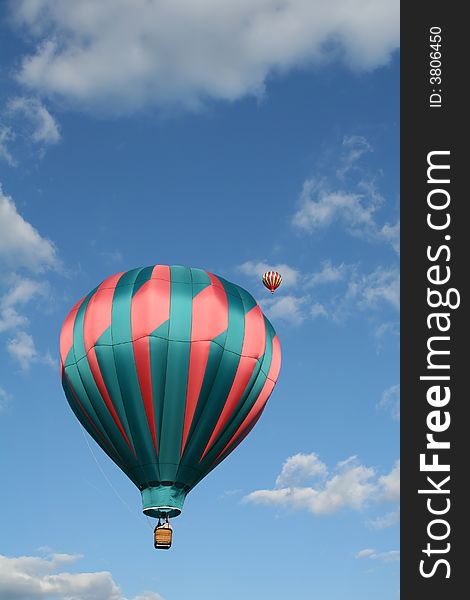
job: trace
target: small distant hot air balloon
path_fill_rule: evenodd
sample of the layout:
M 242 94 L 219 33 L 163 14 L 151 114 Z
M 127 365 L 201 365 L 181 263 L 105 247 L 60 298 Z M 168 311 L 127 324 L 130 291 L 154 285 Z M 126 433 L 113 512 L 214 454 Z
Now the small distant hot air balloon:
M 279 287 L 282 282 L 282 277 L 279 272 L 273 271 L 268 271 L 263 274 L 262 281 L 265 287 L 273 293 Z
M 71 408 L 85 429 L 140 490 L 145 514 L 159 519 L 155 532 L 155 547 L 165 549 L 171 546 L 172 531 L 168 519 L 181 513 L 186 495 L 213 469 L 238 446 L 256 424 L 276 383 L 281 363 L 280 345 L 274 329 L 252 296 L 242 288 L 201 269 L 157 265 L 112 275 L 76 304 L 65 320 L 60 340 L 62 385 Z

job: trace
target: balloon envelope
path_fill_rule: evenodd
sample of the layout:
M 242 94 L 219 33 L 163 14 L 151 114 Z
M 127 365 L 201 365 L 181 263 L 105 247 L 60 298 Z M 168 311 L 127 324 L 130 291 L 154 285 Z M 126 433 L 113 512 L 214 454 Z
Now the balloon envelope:
M 60 344 L 62 385 L 72 410 L 87 431 L 142 492 L 143 511 L 150 516 L 175 516 L 180 514 L 186 494 L 240 443 L 257 422 L 274 387 L 280 368 L 281 357 L 279 341 L 272 326 L 250 294 L 240 287 L 203 270 L 176 266 L 157 265 L 116 274 L 108 278 L 73 307 L 63 325 Z
M 268 271 L 264 273 L 262 279 L 263 285 L 273 293 L 280 286 L 282 282 L 282 277 L 279 272 L 273 271 Z

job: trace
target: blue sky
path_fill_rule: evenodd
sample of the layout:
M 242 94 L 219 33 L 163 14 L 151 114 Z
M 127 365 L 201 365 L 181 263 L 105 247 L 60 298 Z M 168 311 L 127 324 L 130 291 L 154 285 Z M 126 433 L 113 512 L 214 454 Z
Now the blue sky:
M 0 28 L 0 466 L 3 485 L 0 518 L 0 600 L 120 600 L 247 599 L 386 600 L 398 598 L 399 402 L 399 103 L 398 8 L 396 3 L 271 1 L 142 2 L 22 0 L 3 4 Z M 81 430 L 61 391 L 58 366 L 58 337 L 64 317 L 74 303 L 111 273 L 158 263 L 202 267 L 246 287 L 255 296 L 278 332 L 283 353 L 282 373 L 262 418 L 246 441 L 188 496 L 183 515 L 174 520 L 174 547 L 167 553 L 153 550 L 151 524 L 140 512 L 140 493 Z M 268 267 L 281 270 L 285 281 L 273 298 L 262 286 L 259 278 Z

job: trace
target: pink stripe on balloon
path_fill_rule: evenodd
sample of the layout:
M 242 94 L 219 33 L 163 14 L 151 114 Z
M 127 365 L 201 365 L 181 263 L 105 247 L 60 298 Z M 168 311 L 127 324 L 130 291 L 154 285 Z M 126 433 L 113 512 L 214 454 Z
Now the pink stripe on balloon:
M 84 337 L 85 352 L 88 353 L 91 348 L 94 347 L 97 341 L 101 336 L 111 325 L 112 311 L 112 304 L 116 286 L 124 272 L 122 272 L 111 276 L 102 282 L 95 293 L 91 298 L 86 308 L 84 319 L 84 329 L 83 333 Z
M 79 309 L 85 298 L 84 297 L 78 301 L 70 311 L 67 316 L 62 327 L 60 339 L 61 372 L 65 364 L 69 352 L 73 344 L 73 333 L 76 316 Z
M 209 273 L 211 284 L 194 297 L 192 307 L 192 321 L 190 355 L 188 377 L 185 412 L 181 451 L 181 456 L 184 451 L 198 401 L 203 381 L 210 349 L 210 341 L 228 329 L 228 302 L 225 290 L 217 277 Z
M 247 429 L 251 429 L 260 417 L 271 394 L 279 374 L 281 363 L 281 353 L 279 340 L 276 335 L 273 339 L 272 358 L 269 371 L 264 385 L 257 399 L 246 417 L 230 440 L 224 448 L 218 455 L 214 462 L 236 441 L 239 436 L 243 436 L 237 443 L 237 444 L 246 436 Z
M 152 274 L 151 279 L 161 279 L 166 281 L 170 281 L 171 279 L 171 274 L 170 267 L 166 265 L 156 265 L 153 270 Z
M 233 452 L 249 434 L 256 424 L 261 416 L 263 411 L 260 411 L 258 415 L 253 419 L 249 425 L 242 433 L 240 437 L 233 442 L 234 438 L 232 438 L 232 443 L 234 443 L 233 447 L 227 452 L 227 451 L 231 444 L 227 444 L 224 449 L 216 458 L 211 464 L 211 466 L 221 459 L 221 457 L 225 458 L 227 456 Z M 223 456 L 226 452 L 226 456 L 224 457 Z
M 231 416 L 247 386 L 255 368 L 257 361 L 263 354 L 265 350 L 266 338 L 266 332 L 264 318 L 258 305 L 257 305 L 245 315 L 245 329 L 242 353 L 232 386 L 220 416 L 203 453 L 200 459 L 201 462 L 221 432 Z
M 133 454 L 136 456 L 135 450 L 131 444 L 117 413 L 107 389 L 101 372 L 99 366 L 98 360 L 97 359 L 95 347 L 92 347 L 88 353 L 87 358 L 92 374 L 101 396 L 106 405 L 111 416 L 112 416 L 113 420 Z
M 134 340 L 151 334 L 160 326 L 169 319 L 170 311 L 170 290 L 169 267 L 158 266 L 153 269 L 152 277 L 141 286 L 132 299 L 131 314 L 132 340 Z
M 156 454 L 158 454 L 158 445 L 156 435 L 156 428 L 151 373 L 149 335 L 169 319 L 170 311 L 170 294 L 171 290 L 170 275 L 170 270 L 168 266 L 156 265 L 153 270 L 151 278 L 143 284 L 132 298 L 131 311 L 131 324 L 134 356 L 137 374 L 148 425 L 151 433 Z
M 156 427 L 153 400 L 152 387 L 150 360 L 150 348 L 149 337 L 145 336 L 133 341 L 133 347 L 137 374 L 142 397 L 146 414 L 147 420 L 151 434 L 156 454 L 158 455 L 158 448 L 156 436 Z
M 103 434 L 85 409 L 81 402 L 72 385 L 65 369 L 64 368 L 63 375 L 67 382 L 69 388 L 75 400 L 86 417 L 99 436 L 104 441 L 106 445 L 111 447 L 115 451 L 112 445 Z
M 89 301 L 85 312 L 83 329 L 84 343 L 88 362 L 94 379 L 101 396 L 113 420 L 131 451 L 135 457 L 135 452 L 122 424 L 113 403 L 105 384 L 96 355 L 95 344 L 102 335 L 111 325 L 113 299 L 116 287 L 123 273 L 123 272 L 112 275 L 103 281 Z

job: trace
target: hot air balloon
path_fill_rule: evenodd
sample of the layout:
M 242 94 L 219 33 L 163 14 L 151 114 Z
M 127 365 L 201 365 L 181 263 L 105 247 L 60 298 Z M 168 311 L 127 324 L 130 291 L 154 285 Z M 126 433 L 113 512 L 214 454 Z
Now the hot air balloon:
M 273 271 L 268 271 L 263 274 L 262 281 L 264 286 L 273 293 L 280 286 L 282 282 L 282 277 L 279 272 Z
M 75 305 L 66 318 L 62 329 L 60 343 L 62 385 L 71 408 L 83 427 L 140 490 L 144 514 L 163 520 L 163 526 L 155 530 L 155 547 L 170 547 L 171 530 L 168 538 L 169 518 L 180 515 L 187 493 L 238 446 L 256 424 L 276 383 L 281 363 L 280 344 L 273 328 L 251 295 L 241 287 L 203 270 L 178 266 L 157 265 L 115 274 L 108 278 Z M 167 541 L 159 546 L 160 533 Z

